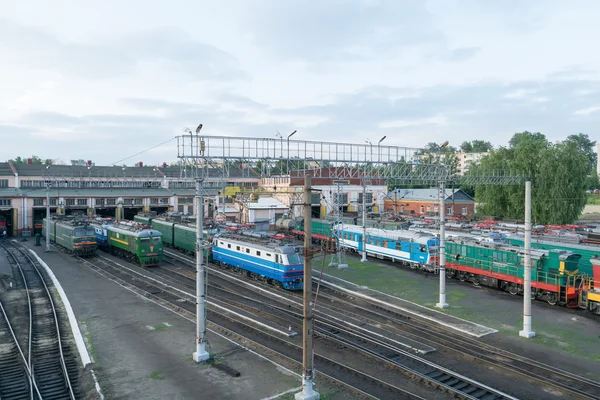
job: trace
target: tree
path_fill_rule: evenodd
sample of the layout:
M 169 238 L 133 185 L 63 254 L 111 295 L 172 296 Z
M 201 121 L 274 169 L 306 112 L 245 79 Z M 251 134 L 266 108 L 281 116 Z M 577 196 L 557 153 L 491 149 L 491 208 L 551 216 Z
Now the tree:
M 48 159 L 42 160 L 40 157 L 33 155 L 30 157 L 32 165 L 33 164 L 39 164 L 48 165 L 52 164 L 52 160 Z M 28 158 L 21 158 L 20 156 L 10 160 L 9 161 L 16 165 L 21 164 L 27 164 L 28 162 Z
M 482 159 L 480 168 L 501 170 L 527 176 L 532 182 L 532 215 L 535 222 L 541 224 L 565 224 L 574 222 L 580 216 L 586 201 L 587 172 L 589 164 L 589 157 L 580 151 L 577 141 L 568 139 L 562 142 L 550 143 L 542 133 L 523 132 L 515 134 L 511 140 L 508 148 L 503 147 L 492 151 L 488 157 Z M 510 218 L 522 219 L 524 215 L 524 185 L 514 186 L 485 186 L 476 186 L 476 200 L 481 203 L 480 210 L 482 214 Z
M 460 146 L 461 152 L 466 153 L 483 153 L 488 152 L 493 149 L 492 143 L 488 141 L 478 140 L 474 140 L 470 142 L 465 140 Z
M 568 136 L 567 140 L 575 143 L 578 147 L 579 151 L 583 153 L 588 157 L 589 163 L 589 170 L 588 174 L 592 174 L 592 172 L 596 170 L 597 160 L 597 155 L 593 148 L 596 146 L 596 141 L 591 141 L 588 135 L 580 133 L 576 135 L 572 135 Z

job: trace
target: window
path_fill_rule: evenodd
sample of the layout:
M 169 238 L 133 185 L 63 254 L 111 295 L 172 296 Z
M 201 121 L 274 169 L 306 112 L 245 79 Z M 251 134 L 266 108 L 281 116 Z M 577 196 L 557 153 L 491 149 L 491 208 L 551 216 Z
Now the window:
M 160 204 L 165 204 L 165 205 L 169 203 L 169 198 L 161 198 L 160 200 Z
M 250 249 L 248 248 L 246 248 L 246 253 L 250 254 L 248 253 L 250 253 Z
M 74 206 L 75 204 L 75 199 L 67 199 L 66 201 L 66 205 L 69 206 Z
M 143 199 L 139 198 L 135 198 L 137 199 L 133 199 L 133 204 L 138 205 L 142 205 L 143 203 Z
M 0 199 L 0 206 L 11 206 L 12 204 L 12 199 Z
M 184 211 L 184 206 L 182 205 L 178 205 L 178 212 L 183 213 Z
M 116 205 L 116 199 L 112 198 L 114 199 L 106 199 L 106 205 L 114 205 L 112 206 Z
M 266 253 L 266 256 L 270 258 L 272 255 L 270 253 Z
M 77 205 L 80 206 L 86 206 L 87 204 L 87 199 L 77 199 Z
M 424 207 L 422 204 L 420 207 L 420 213 L 424 213 Z
M 43 206 L 44 204 L 44 199 L 34 199 L 34 206 Z
M 150 204 L 155 205 L 159 204 L 159 199 L 157 198 L 151 198 L 150 200 Z
M 447 210 L 447 214 L 452 214 L 452 207 L 448 207 Z
M 256 251 L 256 255 L 259 256 L 261 256 L 261 252 L 260 251 Z
M 160 242 L 161 238 L 159 237 L 154 237 L 153 240 L 155 242 Z
M 220 242 L 220 245 L 224 245 L 224 242 Z
M 130 198 L 126 198 L 123 200 L 123 204 L 126 205 L 130 205 L 132 204 L 132 200 L 134 200 Z
M 400 212 L 402 212 L 403 214 L 404 210 L 404 205 L 401 205 L 400 208 Z
M 401 242 L 396 242 L 396 250 L 401 250 Z
M 236 246 L 237 251 L 240 251 L 240 246 Z
M 52 206 L 56 206 L 57 204 L 57 199 L 53 198 L 55 199 L 50 199 L 50 205 Z
M 428 205 L 427 208 L 427 212 L 431 212 L 431 206 Z
M 8 187 L 8 179 L 0 179 L 0 187 Z
M 462 215 L 467 215 L 467 207 L 465 206 L 466 207 L 462 207 Z
M 231 248 L 231 244 L 228 244 L 228 248 L 230 249 Z
M 105 199 L 95 199 L 95 202 L 96 206 L 101 206 L 105 205 Z

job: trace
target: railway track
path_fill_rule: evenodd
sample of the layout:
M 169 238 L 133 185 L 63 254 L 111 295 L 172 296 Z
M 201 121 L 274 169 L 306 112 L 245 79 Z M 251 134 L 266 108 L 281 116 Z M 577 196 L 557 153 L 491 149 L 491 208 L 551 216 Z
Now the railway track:
M 583 399 L 600 399 L 600 383 L 595 381 L 493 346 L 478 340 L 464 337 L 452 331 L 426 321 L 419 321 L 409 318 L 394 311 L 383 307 L 379 304 L 353 298 L 322 283 L 319 295 L 321 300 L 319 307 L 334 309 L 339 312 L 341 307 L 343 312 L 372 324 L 386 324 L 386 329 L 440 348 L 455 352 L 465 358 L 481 364 L 488 368 L 498 368 L 523 379 L 527 379 L 536 384 L 542 384 L 553 390 L 557 390 L 572 398 Z M 465 381 L 459 376 L 452 376 L 443 371 L 425 370 L 424 374 L 440 381 L 466 387 L 470 393 L 481 393 L 478 389 L 473 391 L 471 385 L 464 386 Z M 195 261 L 189 257 L 168 250 L 167 256 L 190 265 Z M 287 295 L 291 293 L 269 287 L 269 289 Z M 343 327 L 337 326 L 333 322 L 332 329 L 338 330 Z M 323 323 L 323 316 L 317 315 L 318 321 Z M 191 280 L 195 279 L 193 273 L 186 276 Z M 385 349 L 385 343 L 383 354 L 396 350 Z M 301 315 L 301 309 L 297 309 L 297 315 Z M 334 293 L 328 295 L 328 289 Z M 299 300 L 296 305 L 302 305 Z
M 255 326 L 223 314 L 208 310 L 207 315 L 213 332 L 221 334 L 230 338 L 236 338 L 236 342 L 279 362 L 285 367 L 298 371 L 301 369 L 302 346 L 259 329 Z M 180 289 L 154 279 L 145 279 L 137 267 L 131 268 L 120 263 L 116 265 L 107 261 L 97 262 L 81 259 L 83 263 L 100 274 L 180 314 L 190 320 L 195 321 L 195 305 L 191 300 L 181 299 L 185 296 Z M 347 365 L 322 355 L 315 354 L 315 358 L 321 367 L 317 374 L 334 384 L 338 385 L 363 398 L 372 399 L 431 399 L 448 397 L 424 397 Z M 194 297 L 190 292 L 189 296 Z
M 15 316 L 11 317 L 11 313 L 3 307 L 2 313 L 5 326 L 11 333 L 12 340 L 9 345 L 10 350 L 6 355 L 14 361 L 19 358 L 14 354 L 16 349 L 20 357 L 20 362 L 13 364 L 2 364 L 6 369 L 0 370 L 0 376 L 14 376 L 15 380 L 0 378 L 0 398 L 14 398 L 54 400 L 76 399 L 76 385 L 78 381 L 78 369 L 69 347 L 66 343 L 69 336 L 61 331 L 59 316 L 53 297 L 37 264 L 19 245 L 13 243 L 9 245 L 1 244 L 14 270 L 18 271 L 16 279 L 26 294 L 28 311 L 26 324 L 15 322 Z M 27 383 L 24 389 L 22 381 Z M 18 329 L 24 325 L 24 329 Z
M 388 324 L 389 328 L 395 330 L 395 325 L 401 327 L 398 332 L 431 345 L 461 352 L 475 361 L 487 363 L 510 372 L 525 376 L 538 382 L 564 392 L 573 398 L 590 399 L 600 399 L 600 382 L 540 362 L 496 347 L 479 340 L 470 338 L 426 321 L 417 321 L 413 318 L 409 318 L 397 312 L 383 307 L 379 304 L 357 299 L 332 287 L 328 287 L 326 283 L 322 282 L 319 296 L 325 299 L 328 303 L 343 307 L 347 312 L 355 315 L 369 318 L 372 323 L 383 322 Z M 327 293 L 329 289 L 335 296 Z
M 362 357 L 368 357 L 377 363 L 385 365 L 397 373 L 399 372 L 414 380 L 436 387 L 459 398 L 480 399 L 493 399 L 514 398 L 507 394 L 443 367 L 414 355 L 382 340 L 377 339 L 367 333 L 350 329 L 337 319 L 333 319 L 321 312 L 317 312 L 315 332 L 320 337 L 339 346 L 349 347 Z M 300 325 L 302 320 L 301 309 L 290 310 L 289 307 L 279 307 L 271 304 L 267 306 L 276 309 L 280 315 L 285 314 L 293 316 L 293 320 L 288 320 L 295 325 Z M 192 272 L 179 271 L 178 273 L 191 282 L 193 278 Z M 246 302 L 266 305 L 253 298 L 246 298 Z M 215 297 L 215 291 L 211 288 L 211 292 Z

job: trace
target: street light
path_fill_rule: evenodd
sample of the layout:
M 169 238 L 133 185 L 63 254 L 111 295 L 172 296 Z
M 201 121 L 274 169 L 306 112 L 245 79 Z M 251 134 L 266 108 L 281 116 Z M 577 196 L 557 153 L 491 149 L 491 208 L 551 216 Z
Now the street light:
M 378 145 L 378 161 L 381 162 L 381 150 L 379 146 L 380 146 L 381 142 L 385 140 L 387 136 L 384 136 L 379 140 Z
M 290 162 L 290 150 L 289 141 L 292 136 L 297 133 L 297 130 L 292 131 L 287 137 L 287 172 L 289 175 L 289 170 L 290 170 L 289 166 Z

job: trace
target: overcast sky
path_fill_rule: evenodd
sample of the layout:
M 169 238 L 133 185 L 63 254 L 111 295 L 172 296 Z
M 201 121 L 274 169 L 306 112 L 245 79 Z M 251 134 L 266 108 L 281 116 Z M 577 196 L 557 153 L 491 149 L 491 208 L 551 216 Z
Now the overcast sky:
M 600 0 L 494 0 L 383 1 L 371 0 L 234 0 L 202 1 L 106 0 L 101 2 L 56 0 L 0 1 L 0 160 L 34 154 L 43 158 L 90 159 L 99 164 L 108 164 L 132 155 L 203 123 L 205 134 L 271 137 L 298 129 L 295 138 L 363 143 L 387 135 L 386 143 L 419 148 L 430 141 L 460 143 L 465 140 L 482 139 L 504 146 L 515 131 L 540 131 L 555 141 L 579 131 L 599 139 L 600 113 Z M 126 161 L 152 164 L 176 160 L 176 148 L 165 145 Z

